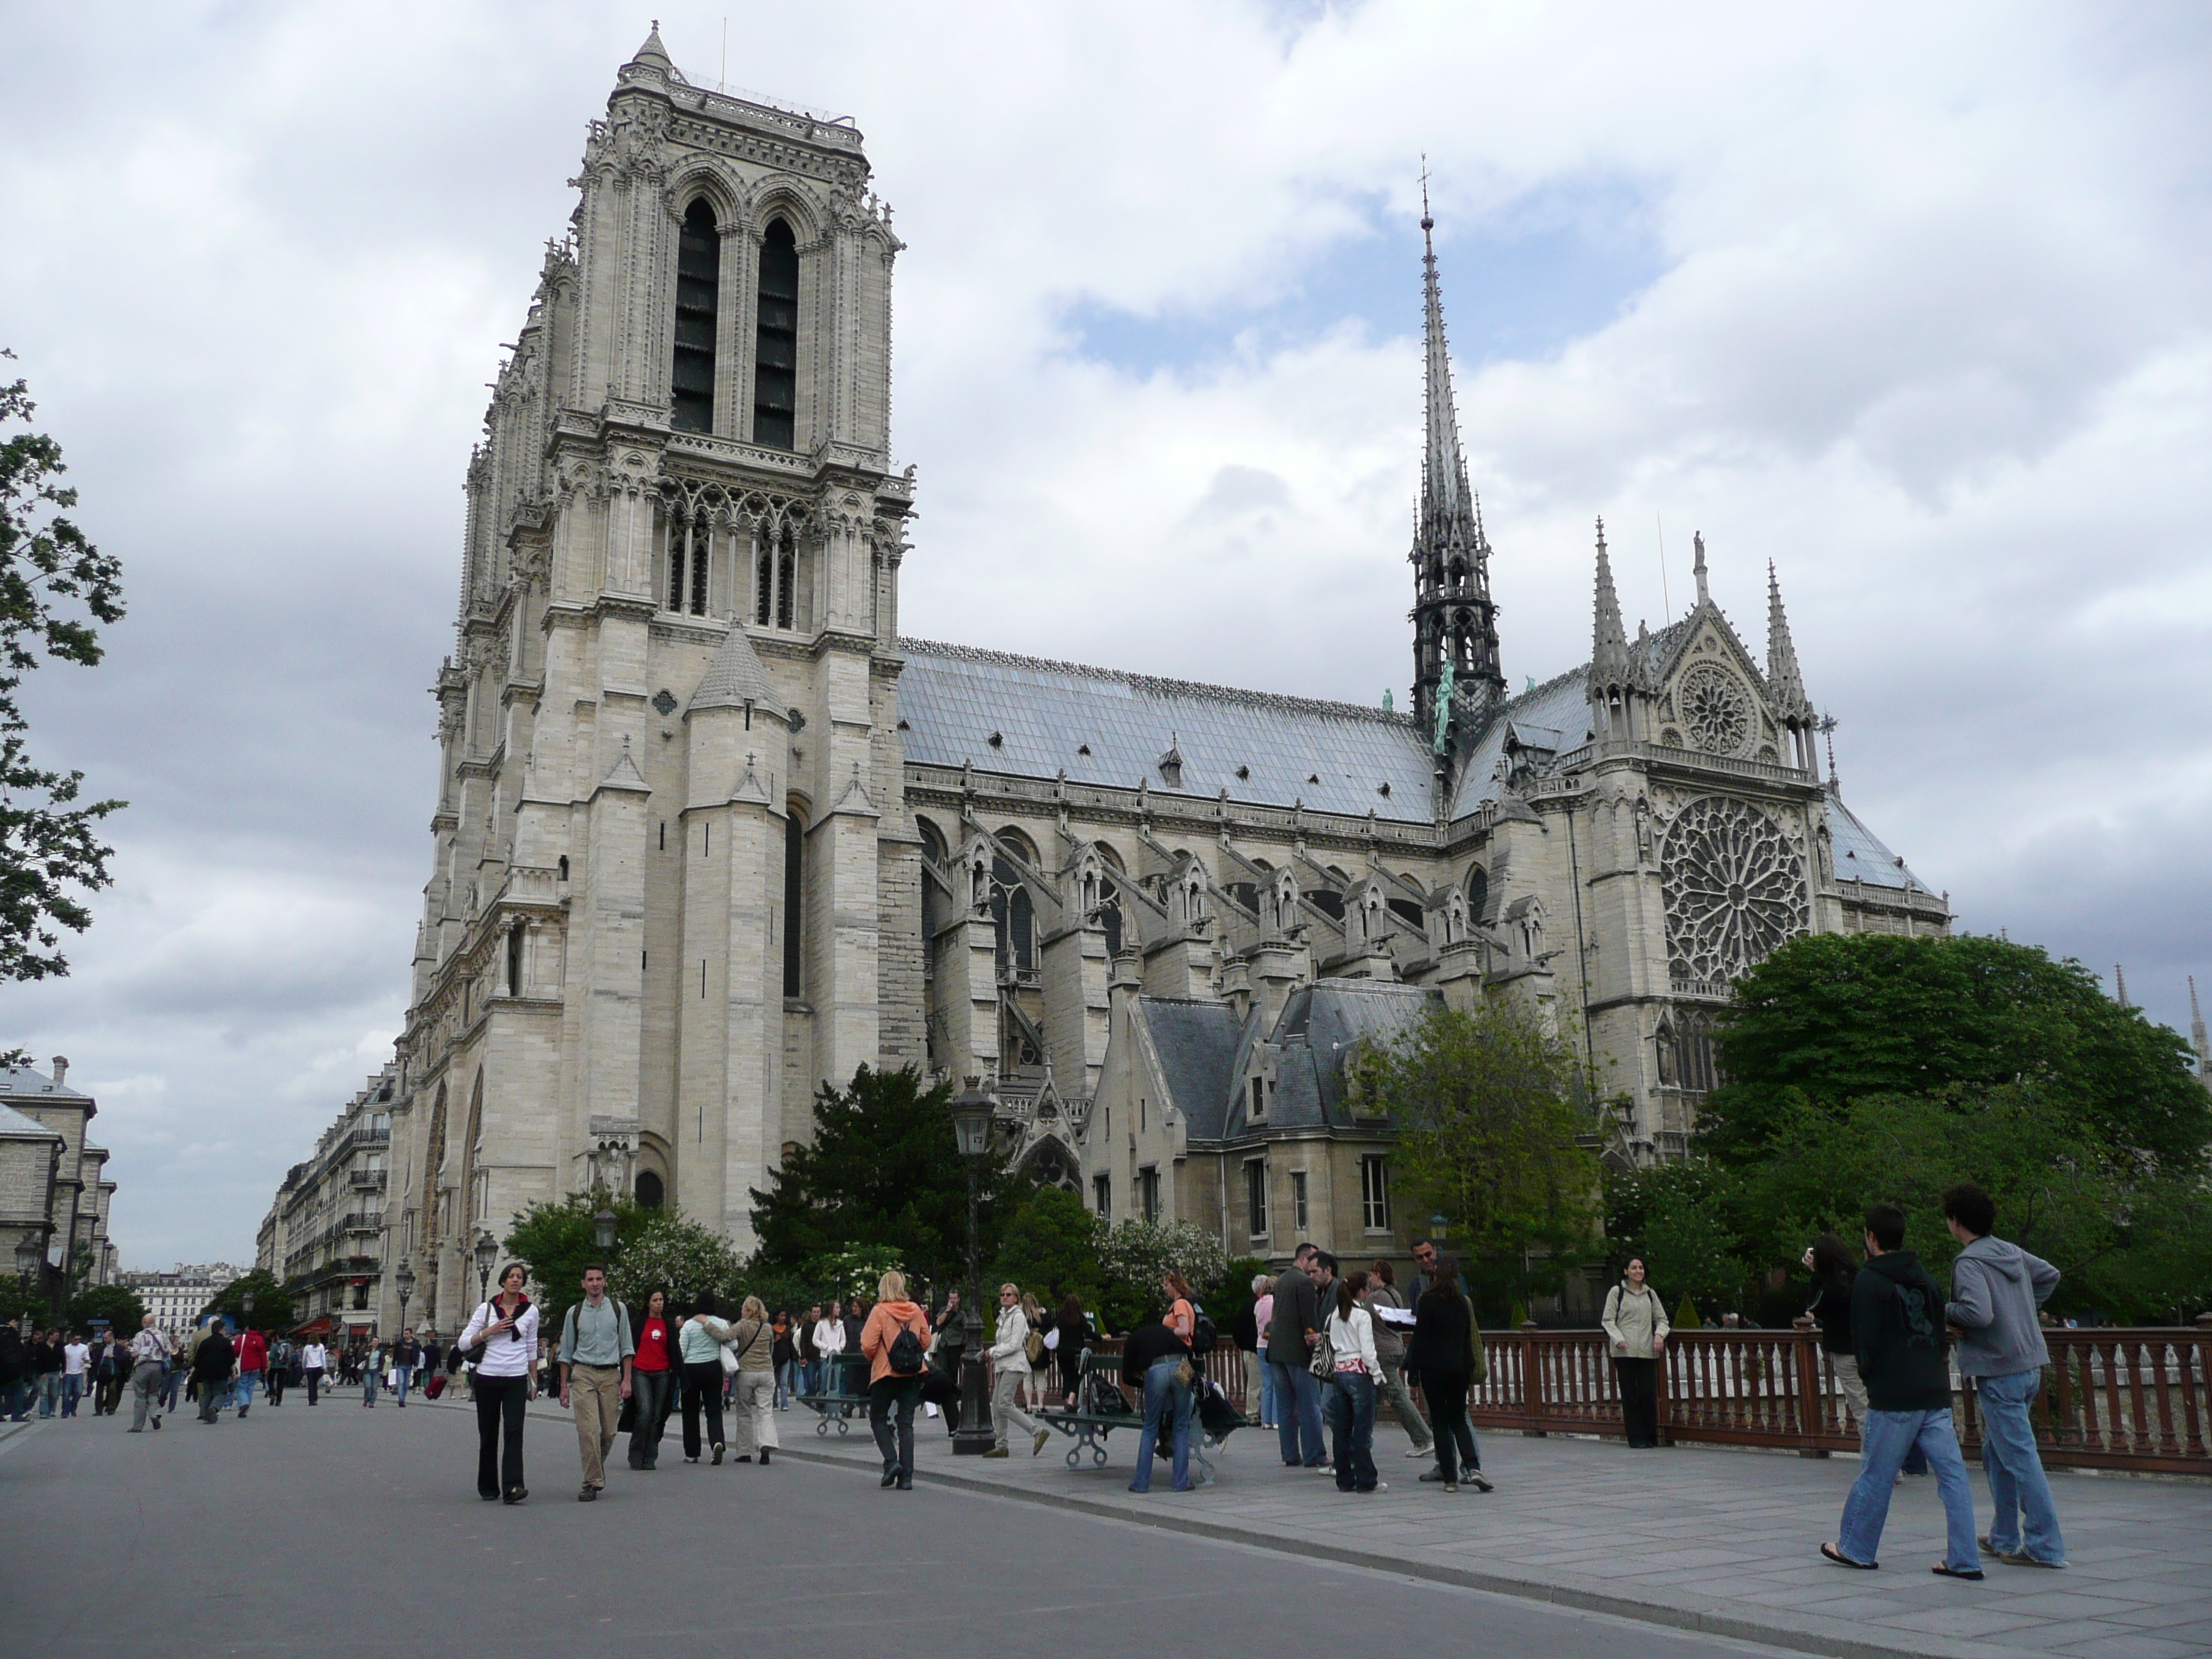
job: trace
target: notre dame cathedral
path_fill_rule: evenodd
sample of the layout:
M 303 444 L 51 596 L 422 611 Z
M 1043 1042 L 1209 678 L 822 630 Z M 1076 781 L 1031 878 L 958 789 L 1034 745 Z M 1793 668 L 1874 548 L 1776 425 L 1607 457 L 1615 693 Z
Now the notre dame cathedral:
M 1015 1156 L 1102 1213 L 1197 1220 L 1236 1254 L 1281 1257 L 1303 1237 L 1345 1253 L 1400 1255 L 1423 1219 L 1393 1212 L 1389 1125 L 1346 1097 L 1344 1064 L 1358 1043 L 1402 1031 L 1432 1002 L 1525 997 L 1594 1060 L 1603 1097 L 1591 1128 L 1608 1158 L 1638 1163 L 1679 1152 L 1713 1072 L 1705 1024 L 1735 975 L 1802 931 L 1945 932 L 1948 908 L 1850 812 L 1815 757 L 1817 724 L 1770 568 L 1764 657 L 1754 655 L 1709 594 L 1701 543 L 1694 608 L 1656 633 L 1625 631 L 1599 526 L 1591 660 L 1513 693 L 1489 590 L 1489 543 L 1459 448 L 1435 256 L 1425 257 L 1426 449 L 1412 548 L 1413 684 L 1406 712 L 1184 682 L 902 637 L 896 599 L 917 481 L 890 447 L 892 224 L 853 126 L 707 91 L 681 76 L 654 34 L 625 66 L 587 140 L 568 234 L 550 245 L 470 467 L 457 650 L 436 679 L 441 762 L 434 848 L 393 1104 L 387 1245 L 421 1274 L 419 1317 L 446 1323 L 475 1286 L 465 1253 L 529 1201 L 605 1182 L 752 1241 L 750 1192 L 812 1127 L 811 1096 L 867 1064 L 988 1079 Z

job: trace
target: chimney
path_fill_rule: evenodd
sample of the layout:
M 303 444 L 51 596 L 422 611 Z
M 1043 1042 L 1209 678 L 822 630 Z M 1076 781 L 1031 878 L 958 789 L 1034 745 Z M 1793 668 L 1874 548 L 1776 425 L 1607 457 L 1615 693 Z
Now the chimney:
M 52 1081 L 58 1088 L 64 1084 L 70 1062 L 65 1056 L 55 1056 L 52 1062 Z

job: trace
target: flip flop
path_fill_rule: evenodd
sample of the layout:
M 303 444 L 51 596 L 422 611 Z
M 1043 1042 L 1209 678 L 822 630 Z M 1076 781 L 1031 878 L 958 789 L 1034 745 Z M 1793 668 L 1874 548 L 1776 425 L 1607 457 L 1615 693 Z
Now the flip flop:
M 1878 1562 L 1861 1562 L 1844 1556 L 1833 1544 L 1824 1542 L 1820 1547 L 1820 1554 L 1833 1564 L 1856 1570 L 1868 1571 L 1878 1570 Z
M 1978 1568 L 1963 1570 L 1954 1569 L 1944 1563 L 1938 1563 L 1932 1567 L 1931 1571 L 1936 1575 L 1971 1581 L 1984 1580 L 1985 1573 Z

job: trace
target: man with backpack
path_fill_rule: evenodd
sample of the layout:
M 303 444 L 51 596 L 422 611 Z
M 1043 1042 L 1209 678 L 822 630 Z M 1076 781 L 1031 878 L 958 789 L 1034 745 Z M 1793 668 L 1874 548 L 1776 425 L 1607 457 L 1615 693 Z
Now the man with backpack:
M 606 1273 L 602 1264 L 588 1264 L 582 1273 L 583 1300 L 568 1310 L 557 1352 L 561 1405 L 573 1410 L 582 1467 L 582 1482 L 578 1496 L 580 1502 L 594 1502 L 605 1486 L 605 1457 L 617 1437 L 622 1402 L 631 1394 L 635 1340 L 625 1308 L 606 1295 Z
M 1939 1576 L 1981 1580 L 1971 1492 L 1953 1423 L 1953 1405 L 1944 1337 L 1944 1297 L 1914 1252 L 1904 1249 L 1905 1216 L 1896 1206 L 1878 1203 L 1865 1211 L 1866 1263 L 1855 1278 L 1851 1304 L 1851 1325 L 1856 1357 L 1870 1407 L 1862 1430 L 1862 1470 L 1846 1498 L 1838 1541 L 1821 1545 L 1822 1556 L 1841 1566 L 1873 1571 L 1896 1479 L 1909 1451 L 1917 1445 L 1929 1462 L 1947 1516 L 1948 1553 L 1932 1570 Z

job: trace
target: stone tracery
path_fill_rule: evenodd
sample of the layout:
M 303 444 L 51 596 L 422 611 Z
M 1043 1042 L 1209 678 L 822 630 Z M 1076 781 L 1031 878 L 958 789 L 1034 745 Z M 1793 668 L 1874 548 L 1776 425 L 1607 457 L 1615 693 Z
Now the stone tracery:
M 1808 897 L 1801 856 L 1773 819 L 1748 801 L 1710 796 L 1689 803 L 1668 830 L 1662 872 L 1671 975 L 1678 981 L 1721 982 L 1741 974 L 1809 925 Z

